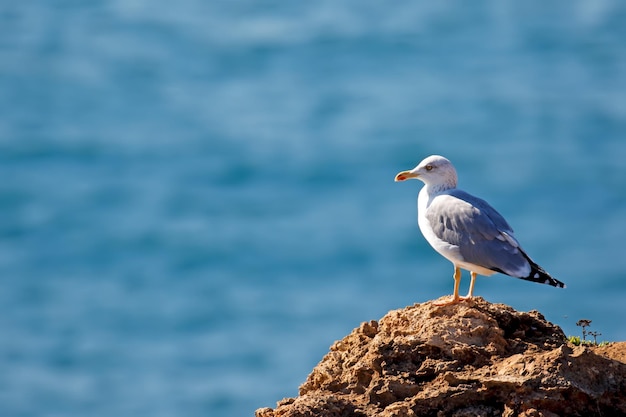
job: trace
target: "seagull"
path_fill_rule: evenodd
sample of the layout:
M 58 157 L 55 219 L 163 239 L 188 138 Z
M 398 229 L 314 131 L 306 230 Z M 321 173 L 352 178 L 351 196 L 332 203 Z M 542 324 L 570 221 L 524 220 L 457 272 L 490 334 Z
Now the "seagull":
M 515 237 L 512 229 L 502 215 L 485 201 L 457 188 L 457 173 L 451 162 L 443 156 L 433 155 L 426 158 L 411 170 L 399 172 L 395 177 L 396 182 L 419 178 L 425 184 L 419 193 L 417 202 L 419 227 L 426 240 L 441 255 L 454 264 L 454 292 L 451 300 L 439 303 L 436 305 L 452 305 L 472 298 L 477 274 L 488 276 L 497 272 L 525 280 L 565 288 L 565 284 L 551 276 L 528 256 Z M 468 295 L 464 297 L 459 297 L 459 287 L 461 280 L 461 269 L 470 271 L 471 280 Z

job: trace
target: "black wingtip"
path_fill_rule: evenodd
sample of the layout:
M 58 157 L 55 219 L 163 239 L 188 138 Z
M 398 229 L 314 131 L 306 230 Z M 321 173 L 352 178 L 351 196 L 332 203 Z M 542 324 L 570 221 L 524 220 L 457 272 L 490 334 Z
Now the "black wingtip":
M 531 267 L 531 271 L 529 275 L 525 277 L 518 277 L 521 279 L 538 283 L 545 284 L 559 288 L 566 288 L 566 284 L 558 280 L 549 275 L 546 271 L 532 260 L 524 251 L 520 251 Z
M 530 274 L 526 277 L 520 277 L 522 279 L 543 284 L 545 284 L 559 288 L 566 288 L 566 284 L 558 280 L 549 275 L 545 270 L 528 258 L 527 258 L 531 266 L 531 270 Z

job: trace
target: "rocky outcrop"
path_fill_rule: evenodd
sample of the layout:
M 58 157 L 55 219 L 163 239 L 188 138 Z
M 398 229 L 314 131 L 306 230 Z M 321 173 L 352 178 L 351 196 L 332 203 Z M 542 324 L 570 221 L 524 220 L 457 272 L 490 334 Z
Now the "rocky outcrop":
M 334 343 L 329 352 L 315 368 L 301 387 L 298 397 L 281 400 L 275 409 L 263 408 L 256 411 L 256 417 L 371 416 L 601 416 L 626 416 L 626 382 L 625 343 L 616 343 L 601 348 L 569 345 L 562 330 L 535 311 L 519 312 L 505 305 L 488 303 L 479 297 L 470 301 L 443 307 L 429 302 L 390 312 L 379 321 L 364 323 L 343 339 Z

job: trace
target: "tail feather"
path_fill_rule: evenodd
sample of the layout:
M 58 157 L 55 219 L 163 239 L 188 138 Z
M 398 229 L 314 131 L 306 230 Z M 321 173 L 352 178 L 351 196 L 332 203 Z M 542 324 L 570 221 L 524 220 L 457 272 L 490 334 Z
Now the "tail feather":
M 542 268 L 531 259 L 523 251 L 522 253 L 529 263 L 531 267 L 531 273 L 526 277 L 520 277 L 521 279 L 534 282 L 539 283 L 550 285 L 555 287 L 564 288 L 567 286 L 564 283 L 556 279 L 551 276 Z

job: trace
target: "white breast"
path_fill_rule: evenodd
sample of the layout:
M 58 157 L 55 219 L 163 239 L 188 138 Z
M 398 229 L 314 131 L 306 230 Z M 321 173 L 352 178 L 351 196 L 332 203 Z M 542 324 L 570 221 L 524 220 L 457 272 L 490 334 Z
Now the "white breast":
M 465 262 L 458 246 L 453 245 L 438 238 L 434 233 L 430 223 L 425 214 L 431 202 L 437 196 L 429 196 L 426 186 L 421 189 L 417 200 L 418 218 L 418 224 L 421 231 L 427 241 L 436 251 L 455 265 L 464 269 L 475 272 L 479 274 L 488 276 L 494 274 L 494 271 L 485 268 L 478 265 Z

